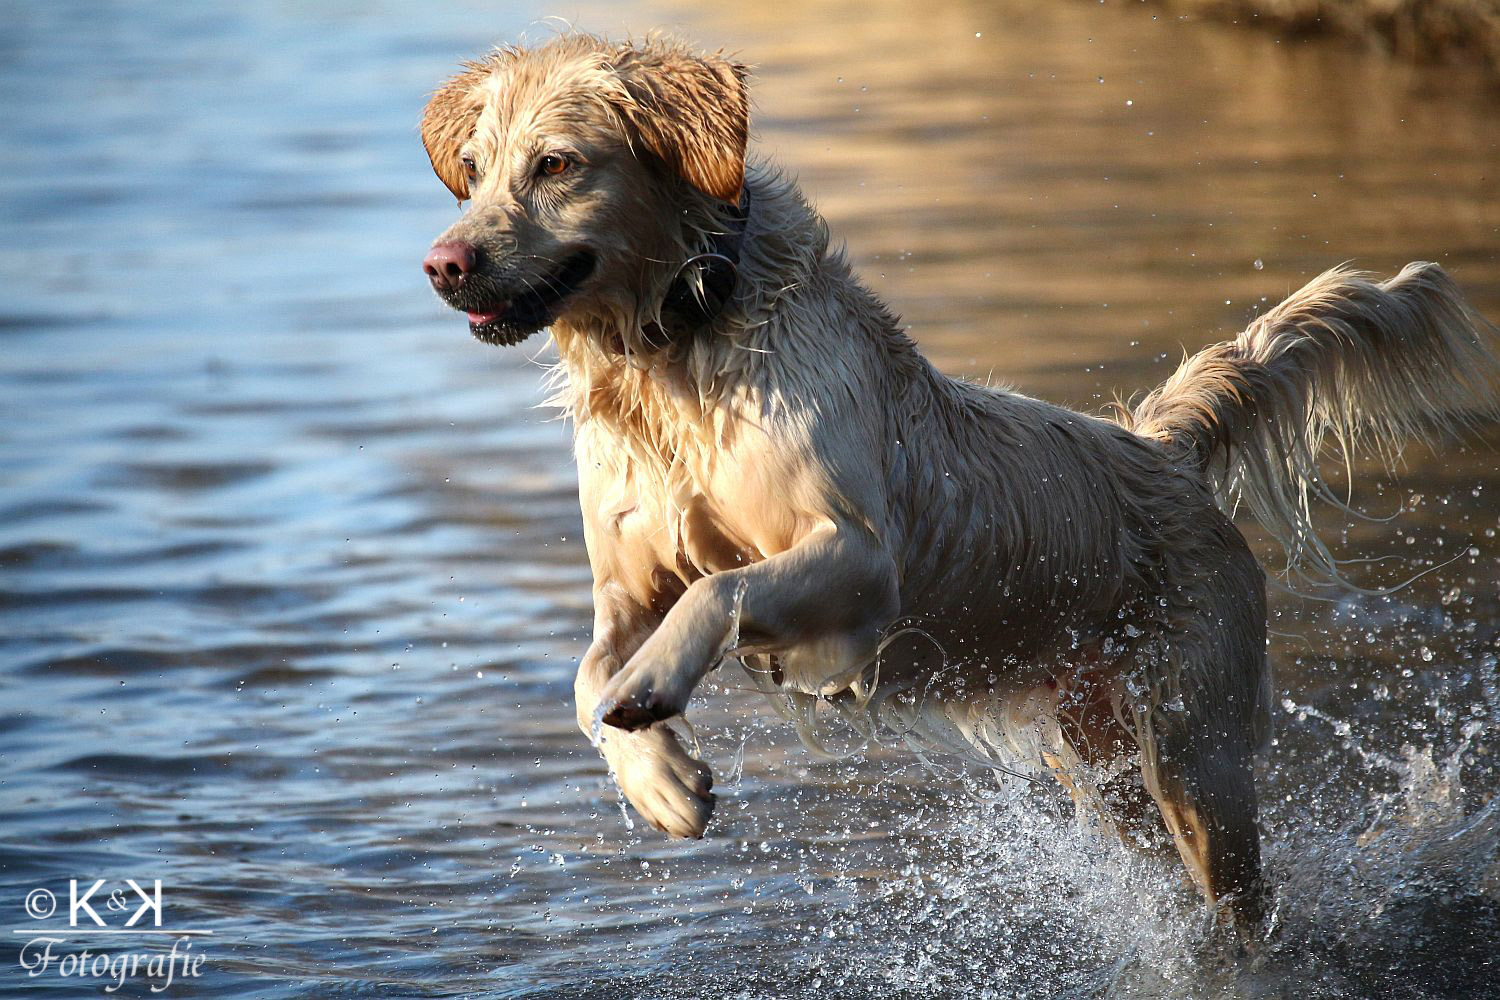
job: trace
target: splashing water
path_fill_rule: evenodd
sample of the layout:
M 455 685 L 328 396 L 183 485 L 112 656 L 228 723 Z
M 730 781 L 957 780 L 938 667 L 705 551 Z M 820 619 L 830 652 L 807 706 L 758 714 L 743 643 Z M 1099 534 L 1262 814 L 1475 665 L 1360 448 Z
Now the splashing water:
M 629 810 L 612 761 L 603 751 L 603 746 L 608 737 L 605 735 L 603 717 L 606 711 L 605 704 L 602 700 L 593 713 L 590 732 L 590 742 L 600 753 L 601 758 L 606 762 L 610 783 L 614 788 L 617 802 L 625 828 L 629 831 L 634 831 L 635 825 Z
M 787 932 L 744 960 L 713 956 L 718 970 L 741 987 L 738 997 L 1124 997 L 1475 998 L 1500 996 L 1500 770 L 1500 687 L 1493 653 L 1454 654 L 1458 666 L 1410 670 L 1404 691 L 1393 695 L 1384 682 L 1343 680 L 1283 698 L 1275 748 L 1260 768 L 1264 863 L 1276 897 L 1270 933 L 1249 957 L 1211 916 L 1177 864 L 1141 856 L 1098 834 L 1049 783 L 1022 782 L 981 770 L 888 761 L 884 748 L 805 770 L 818 826 L 828 831 L 811 849 L 778 819 L 732 810 L 736 833 L 761 852 L 734 885 L 760 878 L 740 918 Z M 661 995 L 690 997 L 703 988 L 679 950 Z M 851 759 L 880 768 L 880 777 L 847 793 L 827 774 L 847 777 Z M 745 734 L 707 735 L 708 746 L 743 767 Z M 756 780 L 751 774 L 733 797 L 754 800 Z M 1424 634 L 1394 641 L 1426 649 Z M 766 846 L 790 835 L 783 850 Z
M 748 579 L 742 576 L 736 580 L 731 602 L 729 627 L 714 660 L 721 661 L 727 656 L 731 656 L 740 643 L 740 633 L 744 599 L 748 590 Z
M 590 734 L 590 742 L 597 749 L 601 749 L 605 739 L 603 718 L 607 710 L 606 703 L 602 699 L 593 711 Z

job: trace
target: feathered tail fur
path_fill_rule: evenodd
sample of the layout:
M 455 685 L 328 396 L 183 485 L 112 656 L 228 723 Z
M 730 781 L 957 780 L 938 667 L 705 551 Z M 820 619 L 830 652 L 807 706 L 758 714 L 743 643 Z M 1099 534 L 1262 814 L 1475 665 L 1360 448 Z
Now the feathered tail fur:
M 1497 416 L 1495 329 L 1467 304 L 1449 276 L 1437 264 L 1417 262 L 1383 283 L 1345 266 L 1325 272 L 1258 319 L 1236 338 L 1196 353 L 1127 415 L 1124 422 L 1139 434 L 1160 439 L 1198 467 L 1228 505 L 1241 500 L 1287 551 L 1290 568 L 1311 582 L 1345 582 L 1338 563 L 1312 529 L 1308 499 L 1314 494 L 1342 507 L 1318 474 L 1317 458 L 1327 443 L 1346 461 L 1363 447 L 1390 461 L 1406 438 L 1447 435 Z

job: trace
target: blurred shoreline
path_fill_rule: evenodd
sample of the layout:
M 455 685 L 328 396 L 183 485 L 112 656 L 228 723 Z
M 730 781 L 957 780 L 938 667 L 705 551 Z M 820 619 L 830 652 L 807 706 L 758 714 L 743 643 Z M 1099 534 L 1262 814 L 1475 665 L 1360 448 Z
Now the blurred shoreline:
M 1500 0 L 1165 0 L 1170 8 L 1244 25 L 1271 29 L 1294 36 L 1333 36 L 1350 39 L 1403 60 L 1416 62 L 1468 64 L 1479 67 L 1500 83 Z

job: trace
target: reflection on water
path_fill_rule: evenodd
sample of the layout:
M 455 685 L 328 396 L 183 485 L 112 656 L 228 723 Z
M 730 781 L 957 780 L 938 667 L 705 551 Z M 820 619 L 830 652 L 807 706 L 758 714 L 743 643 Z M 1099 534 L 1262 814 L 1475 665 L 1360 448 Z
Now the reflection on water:
M 30 4 L 13 13 L 0 52 L 0 274 L 0 456 L 0 877 L 7 929 L 31 925 L 18 906 L 27 890 L 80 878 L 162 878 L 172 922 L 214 929 L 198 996 L 951 996 L 1493 995 L 1500 936 L 1497 527 L 1495 438 L 1468 453 L 1413 451 L 1401 480 L 1359 469 L 1357 497 L 1395 523 L 1349 526 L 1347 553 L 1393 557 L 1369 573 L 1388 580 L 1461 556 L 1392 598 L 1275 602 L 1280 736 L 1265 773 L 1269 865 L 1281 890 L 1280 938 L 1253 968 L 1227 959 L 1175 878 L 1087 838 L 1048 789 L 1010 788 L 879 752 L 832 765 L 812 761 L 727 672 L 694 719 L 719 776 L 720 811 L 705 841 L 678 845 L 624 824 L 600 762 L 572 723 L 570 671 L 588 636 L 589 600 L 566 428 L 539 411 L 535 352 L 483 349 L 427 293 L 417 261 L 454 209 L 428 170 L 414 131 L 424 97 L 461 57 L 518 34 L 547 11 L 469 6 Z M 578 23 L 612 33 L 672 25 L 757 64 L 760 144 L 797 170 L 861 265 L 943 367 L 1089 407 L 1154 383 L 1188 347 L 1225 335 L 1314 272 L 1350 256 L 1383 271 L 1415 258 L 1441 259 L 1489 315 L 1500 316 L 1500 115 L 1478 81 L 1327 47 L 1168 18 L 1151 6 L 940 2 L 585 9 Z M 75 982 L 26 979 L 7 940 L 0 985 L 77 994 Z

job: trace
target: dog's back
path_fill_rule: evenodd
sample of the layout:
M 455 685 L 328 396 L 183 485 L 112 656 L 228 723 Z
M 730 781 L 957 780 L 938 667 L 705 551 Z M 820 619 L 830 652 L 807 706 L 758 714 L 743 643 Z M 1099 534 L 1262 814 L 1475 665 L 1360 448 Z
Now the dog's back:
M 1033 659 L 1056 641 L 1093 641 L 1120 624 L 1118 610 L 1135 606 L 1163 591 L 1165 547 L 1192 528 L 1177 522 L 1212 500 L 1198 478 L 1171 467 L 1162 448 L 1111 422 L 1014 393 L 953 381 L 935 373 L 900 394 L 889 409 L 887 475 L 902 551 L 905 602 L 956 629 L 976 632 L 988 646 L 1002 635 L 1017 659 Z M 991 593 L 973 594 L 972 579 L 989 579 L 1006 599 L 999 607 L 990 602 Z
M 1048 403 L 902 366 L 902 388 L 891 393 L 888 468 L 892 494 L 906 498 L 907 578 L 922 582 L 924 603 L 937 602 L 947 583 L 944 567 L 985 559 L 1013 593 L 1031 596 L 1040 607 L 1114 610 L 1146 594 L 1157 596 L 1166 580 L 1161 563 L 1220 525 L 1198 509 L 1216 498 L 1229 510 L 1240 499 L 1286 549 L 1291 563 L 1310 577 L 1340 581 L 1336 562 L 1311 529 L 1309 503 L 1314 496 L 1332 499 L 1316 470 L 1325 441 L 1346 452 L 1361 446 L 1390 458 L 1406 438 L 1448 434 L 1497 415 L 1494 329 L 1467 305 L 1449 277 L 1436 264 L 1413 264 L 1383 284 L 1341 267 L 1321 275 L 1251 325 L 1240 337 L 1195 353 L 1164 383 L 1112 422 Z

